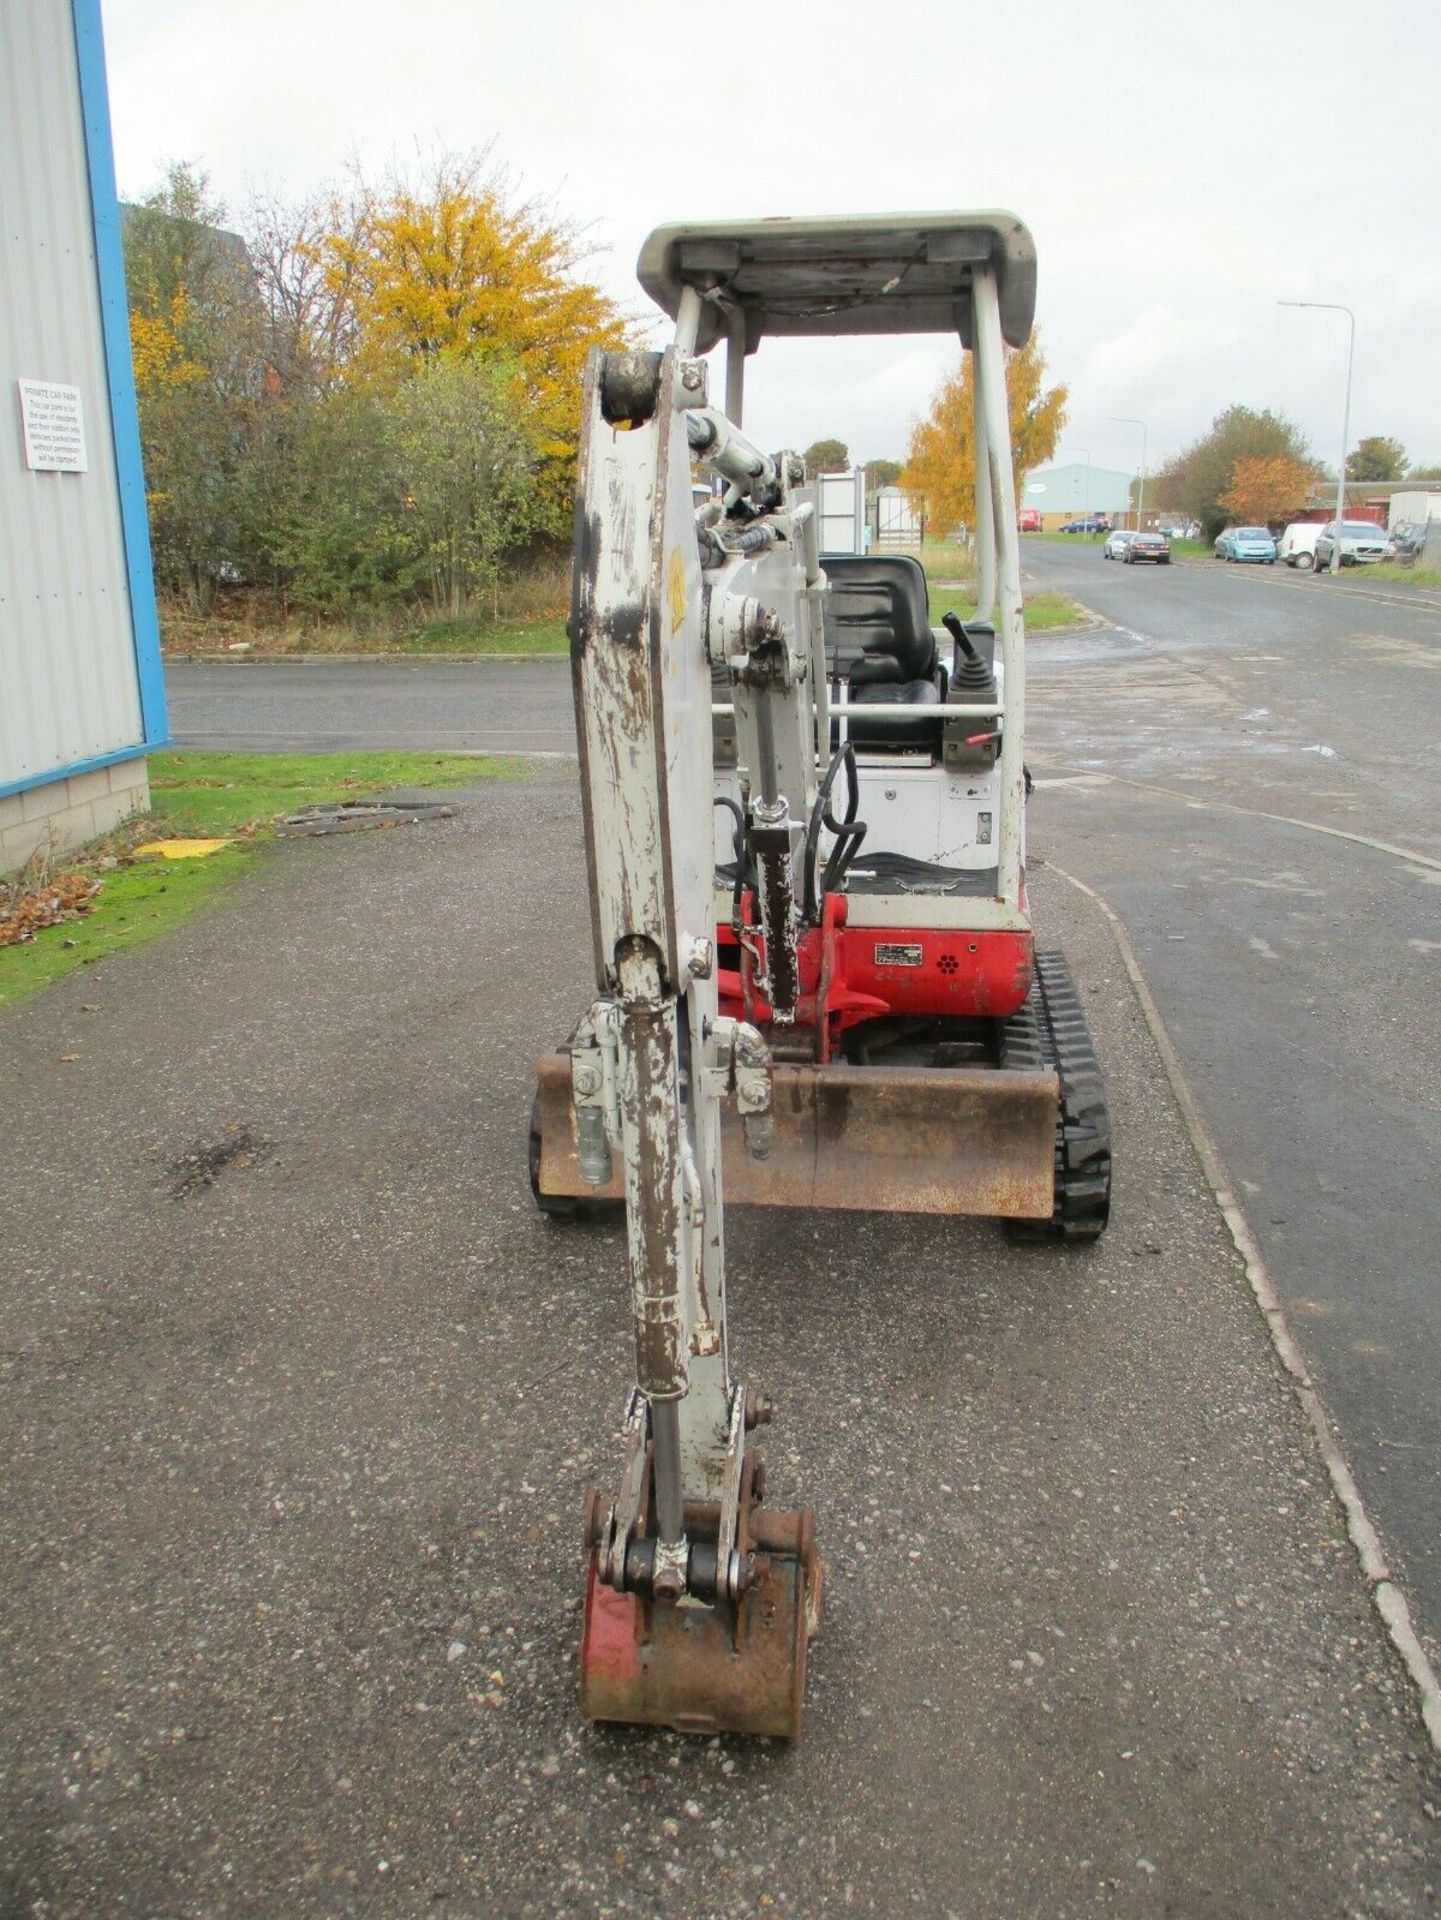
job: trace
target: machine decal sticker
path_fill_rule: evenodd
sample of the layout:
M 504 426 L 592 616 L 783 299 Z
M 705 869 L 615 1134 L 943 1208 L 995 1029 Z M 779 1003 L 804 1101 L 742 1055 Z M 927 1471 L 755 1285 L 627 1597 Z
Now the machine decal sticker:
M 682 624 L 687 606 L 687 598 L 684 565 L 679 548 L 672 548 L 669 559 L 668 570 L 667 591 L 672 633 L 677 631 Z

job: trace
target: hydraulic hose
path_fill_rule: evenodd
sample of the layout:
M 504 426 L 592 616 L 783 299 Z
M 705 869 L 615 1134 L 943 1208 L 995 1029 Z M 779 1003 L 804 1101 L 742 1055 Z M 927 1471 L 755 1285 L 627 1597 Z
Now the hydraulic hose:
M 809 924 L 820 924 L 824 895 L 838 889 L 864 839 L 867 830 L 866 823 L 855 820 L 859 801 L 859 784 L 853 744 L 848 741 L 834 754 L 817 794 L 806 832 L 803 875 L 804 911 Z M 831 813 L 830 800 L 835 781 L 843 767 L 847 777 L 847 800 L 844 820 L 837 821 Z M 816 877 L 820 835 L 823 828 L 835 837 L 818 890 Z
M 729 796 L 719 795 L 714 797 L 714 807 L 727 809 L 733 816 L 735 823 L 732 842 L 735 869 L 732 900 L 732 924 L 739 926 L 743 890 L 748 886 L 754 889 L 756 882 L 753 862 L 748 857 L 746 817 L 739 803 Z

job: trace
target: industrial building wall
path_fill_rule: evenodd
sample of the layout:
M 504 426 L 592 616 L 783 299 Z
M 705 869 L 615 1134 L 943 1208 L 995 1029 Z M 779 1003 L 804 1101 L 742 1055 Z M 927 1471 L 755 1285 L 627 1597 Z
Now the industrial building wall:
M 1040 510 L 1049 529 L 1067 518 L 1085 514 L 1106 514 L 1116 518 L 1125 515 L 1131 505 L 1131 490 L 1137 477 L 1130 473 L 1075 462 L 1038 469 L 1025 476 L 1018 494 L 1018 507 Z
M 134 399 L 97 0 L 4 0 L 0 7 L 0 562 L 0 800 L 134 757 L 165 737 L 165 718 Z M 77 392 L 83 453 L 77 452 L 72 394 L 32 395 L 29 439 L 22 419 L 22 382 Z M 40 406 L 57 406 L 48 448 Z M 84 470 L 46 470 L 46 462 L 81 460 Z

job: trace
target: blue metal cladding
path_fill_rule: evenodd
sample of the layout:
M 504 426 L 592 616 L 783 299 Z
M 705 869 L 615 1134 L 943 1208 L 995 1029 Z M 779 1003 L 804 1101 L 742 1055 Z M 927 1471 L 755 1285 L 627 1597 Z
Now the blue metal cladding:
M 85 135 L 103 335 L 144 740 L 136 753 L 168 743 L 169 735 L 128 320 L 121 223 L 114 168 L 100 0 L 71 0 L 82 117 Z
M 0 784 L 0 799 L 70 777 L 82 775 L 113 765 L 143 757 L 149 750 L 148 745 L 138 745 L 68 763 L 60 767 L 48 770 L 41 776 L 30 776 Z

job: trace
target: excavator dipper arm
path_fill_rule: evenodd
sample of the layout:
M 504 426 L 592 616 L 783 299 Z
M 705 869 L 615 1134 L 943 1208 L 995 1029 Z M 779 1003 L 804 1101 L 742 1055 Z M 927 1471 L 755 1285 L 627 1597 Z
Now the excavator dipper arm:
M 581 1664 L 582 1709 L 594 1718 L 797 1737 L 808 1639 L 816 1624 L 821 1580 L 809 1513 L 773 1513 L 762 1507 L 763 1475 L 748 1438 L 766 1408 L 731 1377 L 727 1347 L 719 1104 L 734 1096 L 752 1152 L 768 1147 L 770 1094 L 768 1050 L 756 1029 L 718 1015 L 713 911 L 712 674 L 690 467 L 692 444 L 702 439 L 738 497 L 771 477 L 723 418 L 706 410 L 706 367 L 686 350 L 686 317 L 667 353 L 592 353 L 585 388 L 570 638 L 599 998 L 579 1023 L 569 1046 L 577 1157 L 585 1184 L 600 1188 L 622 1173 L 637 1384 L 626 1415 L 625 1458 L 614 1499 L 592 1494 L 584 1527 L 589 1560 Z

